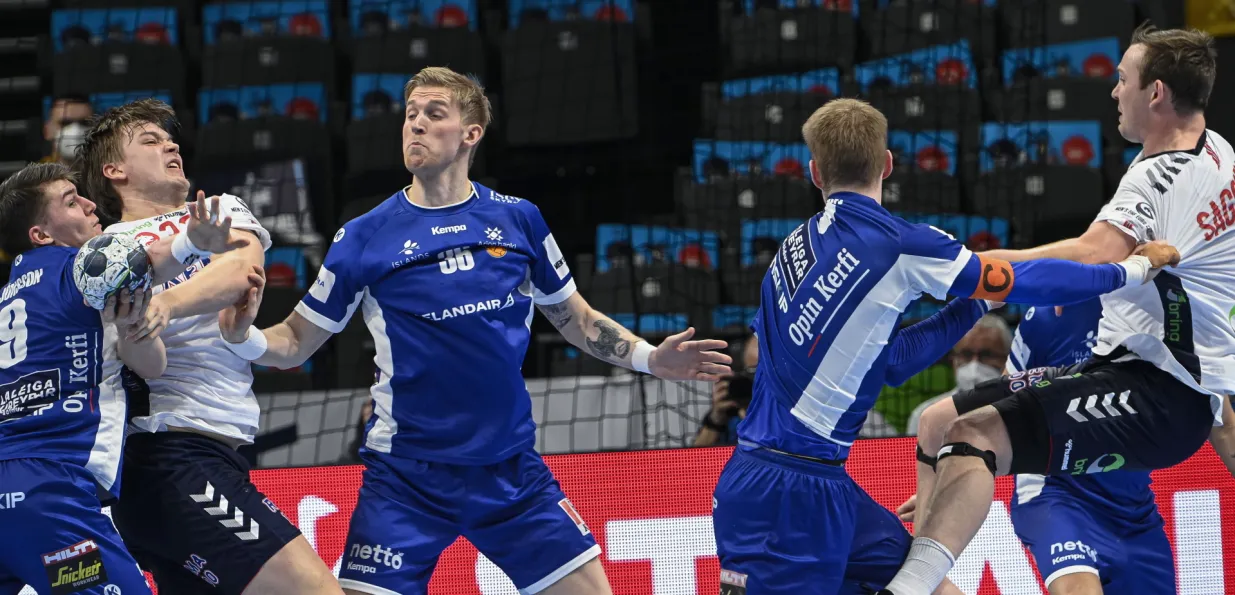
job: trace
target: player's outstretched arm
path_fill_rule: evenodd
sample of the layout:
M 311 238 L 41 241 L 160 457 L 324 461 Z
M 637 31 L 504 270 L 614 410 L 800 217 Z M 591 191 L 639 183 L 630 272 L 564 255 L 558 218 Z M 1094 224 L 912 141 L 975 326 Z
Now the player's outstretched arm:
M 951 295 L 1038 306 L 1069 305 L 1106 294 L 1128 285 L 1142 284 L 1152 279 L 1158 269 L 1168 265 L 1175 266 L 1179 261 L 1179 253 L 1175 248 L 1162 242 L 1155 242 L 1139 246 L 1133 255 L 1119 263 L 1088 265 L 1064 260 L 1046 259 L 1024 262 L 1011 262 L 994 259 L 984 254 L 971 256 L 948 290 Z
M 716 350 L 726 348 L 727 342 L 717 340 L 690 340 L 694 333 L 693 327 L 668 338 L 654 349 L 646 340 L 638 337 L 600 312 L 592 308 L 577 291 L 558 304 L 538 305 L 540 310 L 571 344 L 604 361 L 633 370 L 648 373 L 667 380 L 692 380 L 715 381 L 731 372 L 728 366 L 732 361 L 731 357 Z
M 1212 429 L 1210 440 L 1211 444 L 1231 474 L 1235 477 L 1235 412 L 1232 407 L 1229 395 L 1224 401 L 1222 414 L 1223 426 L 1216 426 Z
M 220 330 L 228 348 L 241 357 L 257 364 L 282 369 L 288 369 L 300 366 L 328 340 L 333 333 L 311 322 L 295 311 L 283 322 L 261 331 L 252 326 L 258 312 L 264 291 L 265 276 L 261 267 L 254 267 L 249 271 L 246 282 L 251 286 L 242 299 L 219 313 Z
M 1012 262 L 1021 262 L 1042 259 L 1053 259 L 1066 260 L 1086 264 L 1120 263 L 1131 255 L 1137 244 L 1136 240 L 1107 221 L 1098 221 L 1093 223 L 1083 235 L 1034 248 L 1021 250 L 992 250 L 981 253 L 984 257 Z

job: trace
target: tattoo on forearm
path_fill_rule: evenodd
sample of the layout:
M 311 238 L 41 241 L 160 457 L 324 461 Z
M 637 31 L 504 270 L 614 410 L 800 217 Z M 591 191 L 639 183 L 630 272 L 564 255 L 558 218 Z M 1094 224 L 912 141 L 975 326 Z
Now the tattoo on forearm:
M 565 304 L 561 303 L 541 307 L 542 311 L 549 320 L 559 331 L 571 322 L 573 318 Z
M 629 355 L 631 348 L 631 341 L 621 338 L 621 329 L 608 320 L 597 320 L 592 325 L 600 331 L 598 337 L 594 340 L 589 337 L 586 338 L 586 345 L 592 354 L 603 359 L 614 362 L 623 361 Z

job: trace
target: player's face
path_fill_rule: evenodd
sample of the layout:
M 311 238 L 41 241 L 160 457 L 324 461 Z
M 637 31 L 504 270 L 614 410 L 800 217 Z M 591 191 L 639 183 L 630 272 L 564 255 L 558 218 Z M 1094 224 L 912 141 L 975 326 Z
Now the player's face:
M 185 177 L 183 160 L 179 152 L 179 147 L 165 130 L 156 124 L 147 123 L 134 127 L 123 149 L 124 160 L 118 165 L 118 170 L 124 176 L 125 186 L 142 195 L 159 197 L 174 194 L 182 198 L 187 195 L 190 185 L 189 180 Z
M 465 141 L 469 128 L 463 124 L 460 108 L 448 89 L 437 87 L 417 87 L 408 97 L 403 128 L 404 163 L 408 170 L 415 175 L 421 172 L 440 170 L 459 159 L 467 159 Z
M 95 204 L 78 194 L 75 185 L 65 180 L 59 180 L 44 185 L 45 210 L 38 224 L 30 230 L 32 242 L 38 245 L 56 245 L 72 247 L 80 247 L 88 240 L 102 233 L 102 228 L 98 218 L 95 214 Z
M 1118 82 L 1111 95 L 1118 103 L 1119 115 L 1119 131 L 1122 137 L 1130 142 L 1137 143 L 1143 142 L 1144 131 L 1150 110 L 1149 104 L 1154 91 L 1153 84 L 1142 90 L 1140 78 L 1140 68 L 1144 55 L 1145 47 L 1139 43 L 1130 47 L 1125 53 L 1117 69 Z

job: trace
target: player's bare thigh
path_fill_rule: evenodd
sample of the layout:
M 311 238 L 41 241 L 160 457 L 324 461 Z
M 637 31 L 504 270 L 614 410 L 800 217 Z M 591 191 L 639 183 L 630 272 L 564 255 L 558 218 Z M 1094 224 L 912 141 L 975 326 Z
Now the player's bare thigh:
M 298 536 L 265 563 L 244 591 L 244 595 L 338 595 L 343 592 L 334 576 L 303 536 Z
M 1079 572 L 1062 576 L 1052 581 L 1048 588 L 1050 595 L 1103 595 L 1103 589 L 1098 575 L 1088 572 Z
M 539 595 L 612 595 L 612 591 L 599 558 L 593 558 L 555 583 L 541 591 Z

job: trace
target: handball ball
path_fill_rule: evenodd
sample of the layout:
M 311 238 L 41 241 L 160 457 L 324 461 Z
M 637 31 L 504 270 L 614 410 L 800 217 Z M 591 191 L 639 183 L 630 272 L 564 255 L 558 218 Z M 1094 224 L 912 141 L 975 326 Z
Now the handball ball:
M 145 289 L 151 282 L 151 264 L 145 248 L 135 240 L 127 237 L 104 234 L 91 239 L 80 250 L 75 260 L 73 269 L 74 281 L 89 306 L 102 311 L 108 298 L 124 289 L 134 292 Z

